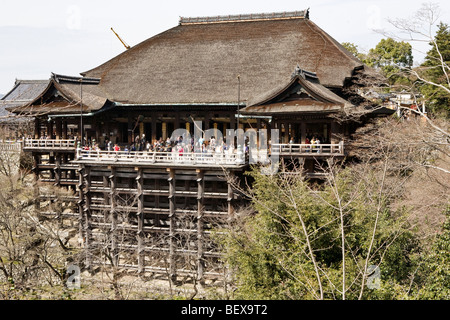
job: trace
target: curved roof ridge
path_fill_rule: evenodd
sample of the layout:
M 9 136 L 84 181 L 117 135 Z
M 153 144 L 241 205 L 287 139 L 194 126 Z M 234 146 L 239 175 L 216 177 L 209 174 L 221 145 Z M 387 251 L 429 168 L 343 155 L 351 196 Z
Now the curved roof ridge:
M 309 9 L 305 9 L 307 10 L 285 12 L 262 13 L 252 14 L 226 15 L 213 16 L 197 17 L 180 17 L 179 23 L 180 25 L 195 24 L 226 23 L 231 22 L 241 22 L 274 20 L 295 19 L 309 19 Z

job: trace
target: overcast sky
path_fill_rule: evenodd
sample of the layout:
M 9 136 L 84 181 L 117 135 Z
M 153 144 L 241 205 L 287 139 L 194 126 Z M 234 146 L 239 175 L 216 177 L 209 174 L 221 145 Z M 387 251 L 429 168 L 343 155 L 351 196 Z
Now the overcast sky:
M 388 18 L 411 18 L 426 0 L 379 0 L 375 1 L 355 0 L 276 0 L 231 0 L 223 1 L 201 0 L 167 0 L 163 1 L 119 0 L 70 0 L 0 0 L 0 93 L 6 94 L 13 86 L 15 79 L 49 79 L 51 72 L 76 76 L 103 63 L 126 50 L 109 28 L 112 27 L 131 47 L 157 34 L 178 25 L 179 17 L 191 17 L 254 13 L 264 13 L 303 10 L 310 7 L 310 19 L 339 42 L 351 42 L 357 44 L 361 51 L 366 51 L 375 46 L 384 36 L 374 31 L 376 29 L 393 29 L 387 21 Z M 450 23 L 450 4 L 448 0 L 434 0 L 441 8 L 440 21 Z M 423 55 L 416 51 L 413 53 L 417 62 L 423 59 Z M 427 47 L 416 47 L 421 51 L 426 51 Z

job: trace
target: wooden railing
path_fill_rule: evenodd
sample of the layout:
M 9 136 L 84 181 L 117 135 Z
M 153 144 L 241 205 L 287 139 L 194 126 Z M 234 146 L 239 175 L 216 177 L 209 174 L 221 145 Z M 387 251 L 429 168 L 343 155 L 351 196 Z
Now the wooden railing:
M 339 144 L 272 144 L 272 154 L 287 155 L 303 155 L 307 156 L 322 155 L 344 155 L 344 143 L 340 142 Z
M 0 144 L 0 151 L 5 152 L 20 152 L 22 148 L 22 144 L 21 142 L 5 141 L 1 141 Z
M 24 149 L 74 149 L 75 151 L 76 145 L 76 140 L 70 139 L 72 140 L 65 140 L 45 139 L 26 139 L 24 142 Z
M 125 162 L 132 163 L 137 162 L 154 163 L 207 164 L 221 165 L 244 164 L 247 160 L 244 154 L 240 152 L 229 153 L 225 151 L 221 153 L 184 153 L 181 155 L 175 152 L 122 151 L 86 150 L 76 149 L 77 140 L 30 139 L 26 139 L 23 143 L 24 150 L 48 149 L 49 151 L 60 150 L 76 150 L 79 159 L 86 160 Z M 338 144 L 272 144 L 271 149 L 267 150 L 252 150 L 250 153 L 250 162 L 266 162 L 269 156 L 312 156 L 344 156 L 344 142 Z M 20 144 L 9 147 L 5 145 L 5 148 L 20 148 Z
M 241 165 L 245 163 L 245 157 L 243 153 L 184 153 L 180 154 L 177 152 L 158 152 L 136 151 L 121 151 L 85 150 L 77 149 L 77 160 L 103 162 L 134 163 L 167 164 L 193 165 L 202 164 L 220 166 L 224 165 L 229 166 Z

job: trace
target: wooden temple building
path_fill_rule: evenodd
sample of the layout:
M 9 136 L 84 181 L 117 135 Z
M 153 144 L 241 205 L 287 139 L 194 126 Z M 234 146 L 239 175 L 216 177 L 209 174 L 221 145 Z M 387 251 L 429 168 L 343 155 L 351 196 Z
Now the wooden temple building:
M 135 46 L 101 65 L 78 76 L 52 74 L 47 86 L 35 99 L 19 106 L 9 107 L 10 112 L 35 116 L 35 133 L 24 142 L 24 150 L 33 154 L 35 174 L 38 180 L 72 189 L 75 212 L 64 217 L 78 220 L 83 246 L 91 251 L 106 244 L 113 256 L 112 263 L 122 267 L 134 268 L 141 272 L 165 273 L 171 276 L 192 275 L 199 279 L 221 276 L 220 253 L 209 239 L 214 225 L 227 220 L 237 206 L 245 202 L 227 180 L 227 176 L 240 176 L 250 167 L 244 146 L 229 147 L 233 142 L 220 139 L 227 148 L 211 149 L 212 139 L 226 138 L 225 132 L 239 128 L 246 132 L 253 129 L 258 135 L 257 148 L 261 145 L 261 132 L 266 129 L 269 154 L 276 153 L 280 158 L 296 159 L 303 163 L 308 173 L 314 176 L 314 162 L 321 158 L 345 157 L 345 144 L 341 137 L 350 135 L 356 124 L 336 121 L 334 116 L 344 111 L 358 108 L 345 93 L 355 75 L 373 72 L 309 19 L 309 11 L 296 12 L 193 18 L 181 18 L 178 25 Z M 95 264 L 96 256 L 86 255 L 86 264 Z M 200 130 L 202 144 L 193 138 L 195 129 Z M 309 141 L 313 136 L 321 141 L 313 149 Z M 52 195 L 40 194 L 42 201 L 48 200 Z M 171 134 L 180 128 L 182 134 Z M 117 144 L 121 151 L 110 148 Z M 171 138 L 170 149 L 165 142 Z

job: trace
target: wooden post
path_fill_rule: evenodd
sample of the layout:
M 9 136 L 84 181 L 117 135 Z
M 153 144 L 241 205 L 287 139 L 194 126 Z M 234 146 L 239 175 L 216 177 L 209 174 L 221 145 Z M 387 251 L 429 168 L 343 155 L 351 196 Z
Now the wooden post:
M 186 191 L 190 191 L 190 182 L 189 180 L 185 180 L 185 185 L 184 190 Z M 185 196 L 184 201 L 184 206 L 187 207 L 189 203 L 189 197 L 187 196 Z
M 39 139 L 40 137 L 40 121 L 38 117 L 36 117 L 35 120 L 34 135 L 34 139 Z
M 48 139 L 53 139 L 53 121 L 49 120 L 51 121 L 47 121 L 47 135 Z
M 175 253 L 176 249 L 175 234 L 175 169 L 167 169 L 169 172 L 169 176 L 168 180 L 169 184 L 169 240 L 169 276 L 171 281 L 176 281 L 176 268 Z
M 118 254 L 117 231 L 117 221 L 116 198 L 116 168 L 111 166 L 111 173 L 109 177 L 110 183 L 110 207 L 111 229 L 111 246 L 112 262 L 113 266 L 118 267 Z
M 176 130 L 180 128 L 180 114 L 181 113 L 177 112 L 175 113 L 175 117 L 174 130 Z M 170 137 L 172 133 L 170 132 L 168 133 L 169 137 Z
M 159 195 L 155 195 L 154 197 L 155 201 L 155 208 L 160 208 L 160 197 Z M 161 184 L 161 183 L 160 179 L 156 178 L 155 181 L 155 187 L 154 185 L 155 190 L 161 190 L 160 186 Z M 155 214 L 155 226 L 160 226 L 160 219 L 159 215 Z
M 54 137 L 58 140 L 60 140 L 62 136 L 62 120 L 59 118 L 55 120 L 55 133 L 56 137 Z
M 133 120 L 129 114 L 128 119 L 127 129 L 128 135 L 127 142 L 130 148 L 131 148 L 131 144 L 133 144 L 134 143 L 133 138 L 134 140 L 133 131 Z
M 85 182 L 84 197 L 84 212 L 83 217 L 84 215 L 85 241 L 85 251 L 86 257 L 85 255 L 86 266 L 89 270 L 91 267 L 91 254 L 89 250 L 91 249 L 92 232 L 90 223 L 91 217 L 91 195 L 90 190 L 91 182 L 90 167 L 84 167 L 84 172 L 82 176 Z
M 34 193 L 36 201 L 35 202 L 35 207 L 36 211 L 39 211 L 40 209 L 39 188 L 39 183 L 38 185 L 39 177 L 39 170 L 40 158 L 39 154 L 37 154 L 33 153 L 33 158 L 34 162 L 33 166 L 34 176 Z
M 228 189 L 227 199 L 228 207 L 228 219 L 229 217 L 230 219 L 234 212 L 232 200 L 233 200 L 234 196 L 232 185 L 232 182 L 234 178 L 234 172 L 230 171 L 229 174 L 229 180 L 227 181 Z
M 306 125 L 305 121 L 302 120 L 301 125 L 301 144 L 305 144 L 306 142 Z
M 79 181 L 78 186 L 78 199 L 77 203 L 78 207 L 78 211 L 79 231 L 79 240 L 81 240 L 81 243 L 79 242 L 80 247 L 85 245 L 85 236 L 84 219 L 83 215 L 84 215 L 83 207 L 84 201 L 83 191 L 84 187 L 84 183 L 83 174 L 84 170 L 82 166 L 80 165 L 78 169 L 77 168 Z
M 233 113 L 230 113 L 229 117 L 230 121 L 229 126 L 230 129 L 235 130 L 236 125 L 236 121 L 235 112 L 231 112 Z M 223 132 L 224 136 L 226 136 L 226 132 Z
M 138 257 L 138 273 L 143 273 L 145 270 L 145 266 L 144 243 L 144 203 L 143 180 L 143 169 L 139 167 L 136 179 L 137 183 L 138 210 L 137 214 L 138 224 L 137 238 L 138 242 L 138 247 L 137 251 Z
M 62 139 L 68 139 L 68 127 L 67 120 L 64 120 L 62 126 Z
M 203 206 L 204 198 L 204 172 L 201 170 L 197 170 L 197 278 L 202 284 L 204 276 L 204 265 L 205 267 L 204 258 L 204 234 L 203 229 L 204 231 L 203 220 L 204 210 Z
M 55 159 L 55 165 L 54 169 L 55 177 L 55 186 L 60 186 L 61 174 L 61 154 L 57 153 L 56 152 Z
M 210 129 L 210 113 L 206 113 L 205 116 L 205 120 L 204 131 L 208 131 L 206 130 Z
M 155 113 L 151 113 L 151 139 L 152 139 L 151 143 L 152 143 L 157 140 L 157 134 L 156 125 L 157 127 L 156 119 L 156 115 Z

